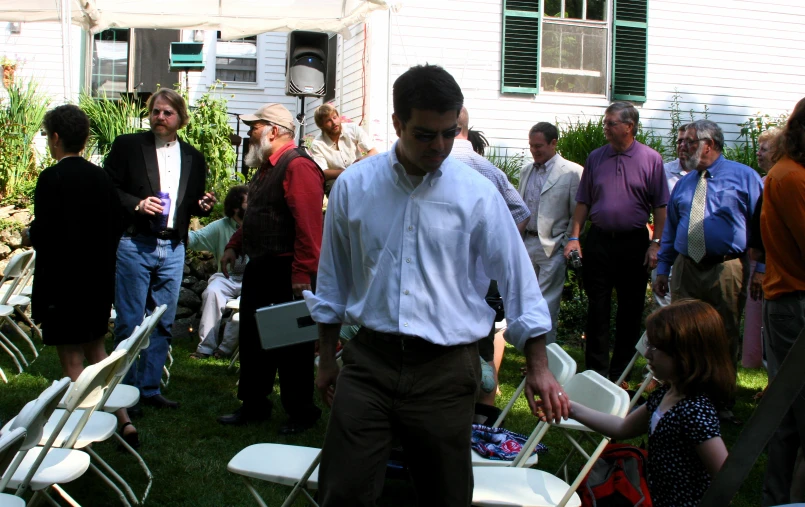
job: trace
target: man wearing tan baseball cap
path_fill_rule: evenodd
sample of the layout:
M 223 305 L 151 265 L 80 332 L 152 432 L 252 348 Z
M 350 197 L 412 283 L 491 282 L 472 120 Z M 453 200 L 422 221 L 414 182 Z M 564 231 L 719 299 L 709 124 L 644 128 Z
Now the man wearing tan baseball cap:
M 315 283 L 321 245 L 323 222 L 321 210 L 324 192 L 324 174 L 303 148 L 298 148 L 294 143 L 295 123 L 290 111 L 280 104 L 272 103 L 263 106 L 253 114 L 241 116 L 241 120 L 249 127 L 249 151 L 246 157 L 247 165 L 259 168 L 249 184 L 249 203 L 241 226 L 230 241 L 221 260 L 223 274 L 228 277 L 228 269 L 241 255 L 247 255 L 249 259 L 244 271 L 240 307 L 242 314 L 240 332 L 240 379 L 237 397 L 244 403 L 235 412 L 218 418 L 221 424 L 240 425 L 268 420 L 272 407 L 268 397 L 272 392 L 275 376 L 279 373 L 283 407 L 289 419 L 280 429 L 281 434 L 299 433 L 313 426 L 320 417 L 321 411 L 313 402 L 313 361 L 315 344 L 311 342 L 266 351 L 261 347 L 254 315 L 258 308 L 291 301 L 305 290 L 311 290 Z

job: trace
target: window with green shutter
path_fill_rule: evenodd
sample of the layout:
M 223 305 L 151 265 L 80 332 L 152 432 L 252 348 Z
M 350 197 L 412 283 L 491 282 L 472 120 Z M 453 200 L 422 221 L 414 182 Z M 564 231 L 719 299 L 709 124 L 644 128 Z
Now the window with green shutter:
M 645 102 L 646 98 L 647 68 L 647 32 L 648 0 L 615 0 L 614 32 L 613 39 L 613 99 Z
M 503 47 L 501 77 L 501 91 L 505 93 L 528 93 L 555 92 L 600 95 L 606 96 L 612 83 L 613 97 L 636 101 L 645 100 L 647 13 L 647 0 L 503 0 Z M 609 36 L 613 36 L 613 75 L 609 76 L 608 62 Z M 610 10 L 615 12 L 613 23 L 608 22 Z M 615 31 L 610 35 L 610 25 Z

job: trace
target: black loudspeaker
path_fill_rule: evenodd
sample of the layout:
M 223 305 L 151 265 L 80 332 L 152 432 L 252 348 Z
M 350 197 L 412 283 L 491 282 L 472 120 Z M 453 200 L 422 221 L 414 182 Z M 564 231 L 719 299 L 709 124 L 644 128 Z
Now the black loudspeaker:
M 294 31 L 289 33 L 287 46 L 286 67 L 286 95 L 301 97 L 323 97 L 326 92 L 328 52 L 328 42 L 329 38 L 326 33 L 303 31 Z

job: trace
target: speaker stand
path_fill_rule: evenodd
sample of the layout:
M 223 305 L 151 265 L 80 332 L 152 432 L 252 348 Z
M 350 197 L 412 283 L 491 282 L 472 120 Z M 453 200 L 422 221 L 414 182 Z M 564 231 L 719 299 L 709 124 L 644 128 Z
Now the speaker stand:
M 304 135 L 306 114 L 305 113 L 305 96 L 300 96 L 300 111 L 297 115 L 297 120 L 299 123 L 299 136 L 297 144 L 299 146 L 303 146 L 303 141 Z

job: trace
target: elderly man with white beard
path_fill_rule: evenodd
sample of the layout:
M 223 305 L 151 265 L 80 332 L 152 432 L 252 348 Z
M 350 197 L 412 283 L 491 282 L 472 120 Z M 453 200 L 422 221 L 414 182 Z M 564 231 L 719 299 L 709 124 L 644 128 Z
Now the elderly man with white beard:
M 720 314 L 725 324 L 734 360 L 737 361 L 741 314 L 746 298 L 745 282 L 748 274 L 747 252 L 750 232 L 749 224 L 762 191 L 762 183 L 757 173 L 748 166 L 725 159 L 722 154 L 724 141 L 723 132 L 717 124 L 708 120 L 699 120 L 688 125 L 681 143 L 689 155 L 685 163 L 688 174 L 677 183 L 668 206 L 666 226 L 662 238 L 656 280 L 652 288 L 661 297 L 668 292 L 668 274 L 678 255 L 683 257 L 675 266 L 670 289 L 674 301 L 684 298 L 696 298 L 711 304 Z M 730 411 L 720 414 L 723 419 L 735 421 Z
M 282 405 L 289 418 L 280 429 L 280 434 L 295 434 L 310 428 L 320 417 L 322 411 L 313 403 L 314 387 L 313 357 L 315 344 L 311 342 L 269 350 L 262 350 L 254 316 L 257 309 L 275 304 L 288 302 L 315 286 L 323 228 L 322 205 L 324 190 L 324 175 L 318 165 L 294 143 L 295 123 L 290 112 L 281 104 L 266 104 L 253 115 L 241 115 L 241 120 L 248 125 L 251 149 L 246 158 L 247 165 L 259 168 L 248 187 L 249 203 L 240 228 L 232 237 L 221 260 L 223 274 L 228 277 L 228 269 L 239 256 L 247 255 L 249 259 L 244 271 L 240 307 L 240 379 L 237 394 L 243 405 L 233 413 L 217 418 L 221 424 L 240 425 L 268 420 L 273 409 L 268 397 L 272 393 L 275 376 L 279 373 Z

